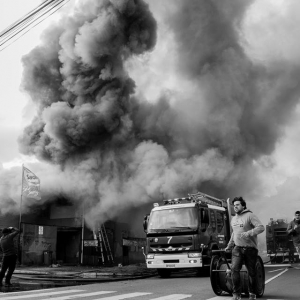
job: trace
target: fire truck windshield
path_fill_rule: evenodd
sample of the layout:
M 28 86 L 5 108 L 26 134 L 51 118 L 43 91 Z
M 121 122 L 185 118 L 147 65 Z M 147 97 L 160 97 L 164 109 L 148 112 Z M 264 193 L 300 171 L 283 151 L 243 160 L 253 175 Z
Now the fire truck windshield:
M 198 226 L 197 209 L 193 207 L 179 208 L 170 208 L 171 209 L 167 209 L 152 211 L 149 220 L 148 230 L 167 229 L 196 229 Z

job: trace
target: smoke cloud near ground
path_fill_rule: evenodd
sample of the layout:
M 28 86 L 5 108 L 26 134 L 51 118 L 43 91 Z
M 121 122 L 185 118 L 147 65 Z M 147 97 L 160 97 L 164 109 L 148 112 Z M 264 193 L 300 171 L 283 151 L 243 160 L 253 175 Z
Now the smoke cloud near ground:
M 280 46 L 280 53 L 271 51 L 277 42 L 271 17 L 264 15 L 261 1 L 215 0 L 151 0 L 147 1 L 87 0 L 77 4 L 73 12 L 43 33 L 42 43 L 23 58 L 24 71 L 22 87 L 31 97 L 38 113 L 19 139 L 20 152 L 37 157 L 42 162 L 35 166 L 45 192 L 45 200 L 60 194 L 79 204 L 85 203 L 86 220 L 92 228 L 97 221 L 116 217 L 126 209 L 172 197 L 180 197 L 198 190 L 222 198 L 242 195 L 265 222 L 278 214 L 276 207 L 280 206 L 282 215 L 292 216 L 299 194 L 299 173 L 287 169 L 280 156 L 287 150 L 281 142 L 290 140 L 287 133 L 292 131 L 297 118 L 300 89 L 299 79 L 300 69 L 295 50 L 294 57 L 282 55 L 294 47 L 296 42 Z M 266 11 L 274 10 L 272 17 L 282 20 L 288 38 L 291 22 L 284 21 L 294 16 L 293 10 L 300 4 L 292 0 L 282 16 L 279 0 Z M 282 201 L 285 196 L 290 199 L 290 206 L 286 207 Z M 8 194 L 6 199 L 15 199 L 15 195 Z

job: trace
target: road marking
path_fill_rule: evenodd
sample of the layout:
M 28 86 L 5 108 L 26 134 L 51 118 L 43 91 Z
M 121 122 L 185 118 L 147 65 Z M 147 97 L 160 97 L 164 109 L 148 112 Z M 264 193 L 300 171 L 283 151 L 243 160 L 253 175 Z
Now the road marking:
M 266 281 L 265 280 L 265 284 L 269 283 L 271 281 L 280 276 L 289 270 L 288 269 L 287 267 L 286 269 L 278 274 L 271 278 Z
M 153 298 L 149 300 L 178 300 L 185 299 L 191 297 L 192 297 L 192 295 L 182 294 L 172 294 L 174 295 L 169 295 L 160 297 L 158 298 Z
M 218 296 L 213 298 L 207 299 L 208 300 L 229 300 L 228 296 L 225 297 L 221 296 L 223 297 Z
M 291 267 L 291 264 L 275 264 L 269 265 L 265 264 L 264 266 L 265 268 L 268 267 L 268 268 L 271 267 Z
M 54 288 L 49 288 L 44 289 L 30 290 L 23 291 L 13 292 L 9 292 L 9 295 L 14 295 L 22 293 L 22 294 L 27 293 L 34 293 L 46 291 L 54 290 Z M 1 295 L 4 296 L 2 295 L 4 294 L 0 294 L 0 298 L 1 300 Z
M 47 296 L 61 294 L 74 293 L 79 292 L 83 292 L 86 290 L 67 290 L 63 291 L 59 291 L 53 292 L 41 293 L 26 295 L 9 296 L 8 297 L 6 293 L 4 297 L 0 296 L 0 299 L 3 300 L 21 299 L 30 298 L 35 298 L 39 297 L 39 298 L 43 296 Z
M 130 298 L 141 296 L 153 294 L 151 293 L 143 293 L 135 292 L 137 293 L 133 293 L 118 295 L 109 297 L 94 299 L 95 300 L 118 300 Z
M 219 296 L 212 298 L 206 300 L 231 300 L 227 297 L 229 296 L 226 297 L 223 297 L 222 295 L 222 297 Z M 268 300 L 286 300 L 284 299 L 265 299 Z
M 51 300 L 66 300 L 73 299 L 81 297 L 85 297 L 101 295 L 101 294 L 105 294 L 114 293 L 114 291 L 101 291 L 97 292 L 85 293 L 70 295 L 59 297 L 51 297 Z M 42 299 L 45 300 L 47 300 L 46 299 Z M 46 298 L 48 299 L 50 298 Z
M 285 269 L 278 269 L 276 270 L 268 271 L 269 273 L 274 272 L 280 271 Z

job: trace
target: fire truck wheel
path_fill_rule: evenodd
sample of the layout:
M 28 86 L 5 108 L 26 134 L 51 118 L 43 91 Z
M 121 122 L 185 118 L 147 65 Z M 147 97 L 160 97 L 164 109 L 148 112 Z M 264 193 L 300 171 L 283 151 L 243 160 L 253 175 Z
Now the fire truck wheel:
M 158 275 L 162 278 L 169 278 L 171 276 L 171 272 L 170 270 L 162 269 L 157 269 Z

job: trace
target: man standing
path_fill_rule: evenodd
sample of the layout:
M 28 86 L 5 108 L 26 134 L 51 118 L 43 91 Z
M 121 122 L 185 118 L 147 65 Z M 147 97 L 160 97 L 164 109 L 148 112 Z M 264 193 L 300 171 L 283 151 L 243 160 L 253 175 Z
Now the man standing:
M 19 230 L 17 228 L 11 227 L 7 227 L 9 228 L 4 228 L 2 231 L 3 235 L 0 240 L 0 243 L 3 253 L 2 265 L 0 273 L 0 286 L 2 286 L 2 281 L 4 277 L 7 270 L 8 268 L 8 270 L 5 281 L 5 286 L 10 286 L 12 285 L 10 281 L 13 273 L 15 269 L 17 258 L 17 251 L 14 244 L 14 238 L 19 234 Z
M 300 211 L 296 211 L 294 220 L 291 221 L 288 225 L 287 229 L 287 233 L 292 236 L 293 243 L 296 250 L 300 259 Z
M 255 288 L 255 266 L 258 252 L 257 245 L 257 235 L 264 231 L 264 227 L 259 219 L 248 209 L 247 209 L 245 200 L 241 197 L 235 197 L 232 202 L 236 215 L 232 218 L 231 225 L 233 230 L 230 241 L 225 249 L 227 251 L 232 250 L 232 263 L 231 270 L 233 286 L 233 296 L 232 300 L 241 300 L 241 292 L 240 271 L 244 262 L 248 272 L 249 299 L 251 300 L 256 299 Z

